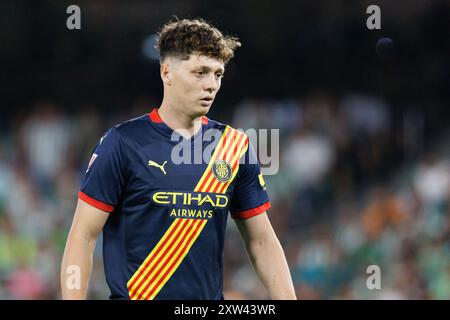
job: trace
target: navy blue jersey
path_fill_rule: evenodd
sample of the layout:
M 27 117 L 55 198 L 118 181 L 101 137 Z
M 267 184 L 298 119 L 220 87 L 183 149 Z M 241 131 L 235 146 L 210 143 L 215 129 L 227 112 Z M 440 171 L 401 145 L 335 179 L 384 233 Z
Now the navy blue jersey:
M 223 263 L 222 256 L 228 211 L 234 219 L 246 219 L 264 212 L 270 205 L 256 156 L 245 134 L 228 126 L 202 117 L 202 129 L 190 139 L 184 139 L 165 124 L 155 108 L 150 114 L 122 123 L 107 131 L 95 148 L 81 184 L 79 198 L 100 210 L 111 212 L 103 229 L 103 254 L 106 279 L 111 292 L 111 298 L 122 299 L 221 299 L 223 292 Z M 209 130 L 218 133 L 207 138 L 205 133 Z M 198 161 L 198 154 L 210 156 Z M 186 159 L 191 161 L 179 161 L 180 157 Z

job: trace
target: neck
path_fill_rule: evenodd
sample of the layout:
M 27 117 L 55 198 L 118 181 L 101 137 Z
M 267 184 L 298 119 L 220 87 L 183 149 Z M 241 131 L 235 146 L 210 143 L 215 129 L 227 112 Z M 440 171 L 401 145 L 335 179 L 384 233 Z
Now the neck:
M 163 102 L 158 110 L 158 113 L 163 122 L 173 130 L 177 132 L 186 138 L 189 138 L 194 135 L 197 131 L 201 129 L 201 117 L 197 117 L 193 118 L 186 114 L 175 110 L 175 108 L 168 103 L 163 98 Z

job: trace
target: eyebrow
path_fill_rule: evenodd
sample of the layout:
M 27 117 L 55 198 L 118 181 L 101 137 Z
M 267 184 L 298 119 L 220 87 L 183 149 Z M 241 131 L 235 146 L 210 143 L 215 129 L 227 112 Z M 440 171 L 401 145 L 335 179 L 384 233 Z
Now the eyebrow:
M 207 66 L 200 66 L 196 68 L 195 69 L 195 70 L 199 69 L 203 69 L 201 70 L 208 72 L 212 70 L 213 69 Z M 223 73 L 225 72 L 224 68 L 221 68 L 221 67 L 217 69 L 213 72 L 219 72 Z

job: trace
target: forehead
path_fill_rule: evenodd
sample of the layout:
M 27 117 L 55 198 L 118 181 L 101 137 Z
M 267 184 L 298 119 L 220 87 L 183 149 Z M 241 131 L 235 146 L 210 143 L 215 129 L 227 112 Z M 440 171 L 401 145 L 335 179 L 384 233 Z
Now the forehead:
M 218 70 L 219 69 L 224 70 L 224 64 L 221 60 L 211 57 L 203 55 L 197 54 L 190 54 L 188 59 L 187 60 L 183 60 L 181 61 L 181 65 L 188 68 L 206 68 L 214 70 Z

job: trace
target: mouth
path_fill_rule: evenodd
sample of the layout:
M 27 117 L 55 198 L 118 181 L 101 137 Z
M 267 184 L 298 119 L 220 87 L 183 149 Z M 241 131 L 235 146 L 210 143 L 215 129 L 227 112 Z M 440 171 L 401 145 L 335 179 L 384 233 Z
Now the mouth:
M 203 97 L 205 98 L 200 99 L 201 104 L 207 106 L 205 105 L 209 105 L 213 102 L 214 98 L 209 96 L 207 97 Z

